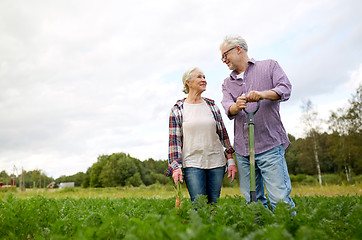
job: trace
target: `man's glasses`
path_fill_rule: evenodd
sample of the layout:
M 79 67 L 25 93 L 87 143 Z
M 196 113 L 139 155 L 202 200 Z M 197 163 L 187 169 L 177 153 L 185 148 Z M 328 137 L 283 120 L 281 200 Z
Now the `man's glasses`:
M 233 47 L 225 52 L 223 54 L 221 60 L 224 61 L 226 59 L 227 55 L 227 53 L 234 49 L 238 47 L 239 46 L 234 46 L 236 47 Z

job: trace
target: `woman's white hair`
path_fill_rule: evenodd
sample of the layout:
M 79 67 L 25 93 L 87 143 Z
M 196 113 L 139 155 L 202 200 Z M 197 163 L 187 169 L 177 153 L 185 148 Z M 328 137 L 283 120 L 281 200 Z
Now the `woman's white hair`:
M 243 38 L 239 36 L 234 36 L 228 35 L 230 36 L 226 36 L 224 40 L 220 46 L 220 51 L 223 46 L 227 46 L 231 48 L 232 47 L 240 46 L 245 52 L 248 52 L 248 46 L 244 38 Z
M 187 84 L 186 85 L 186 81 L 191 81 L 193 72 L 197 70 L 199 71 L 201 70 L 197 67 L 193 67 L 186 71 L 183 75 L 182 80 L 184 87 L 183 92 L 187 94 L 189 93 L 189 88 Z

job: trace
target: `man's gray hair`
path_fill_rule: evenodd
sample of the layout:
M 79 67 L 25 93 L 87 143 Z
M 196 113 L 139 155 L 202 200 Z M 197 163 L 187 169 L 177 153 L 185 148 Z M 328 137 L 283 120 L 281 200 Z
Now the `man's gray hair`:
M 233 36 L 229 35 L 231 36 L 226 36 L 224 40 L 220 46 L 220 51 L 223 46 L 227 46 L 231 48 L 232 47 L 240 46 L 245 52 L 248 52 L 248 46 L 244 38 L 243 38 L 239 36 Z
M 197 67 L 193 67 L 186 71 L 183 75 L 182 80 L 184 87 L 183 92 L 187 94 L 189 93 L 189 88 L 187 84 L 186 85 L 186 81 L 191 81 L 192 75 L 192 74 L 195 70 L 199 70 L 199 71 L 201 70 Z

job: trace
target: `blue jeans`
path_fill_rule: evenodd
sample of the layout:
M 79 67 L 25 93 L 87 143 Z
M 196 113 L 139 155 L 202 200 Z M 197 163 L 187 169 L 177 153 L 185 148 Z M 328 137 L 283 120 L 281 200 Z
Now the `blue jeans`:
M 256 189 L 256 198 L 268 209 L 267 200 L 264 194 L 264 183 L 266 188 L 273 211 L 275 210 L 276 205 L 279 201 L 283 201 L 289 204 L 292 209 L 296 206 L 289 195 L 291 191 L 291 184 L 286 162 L 284 156 L 285 152 L 284 147 L 280 145 L 260 154 L 255 154 L 255 167 Z M 241 192 L 245 197 L 248 202 L 250 202 L 250 167 L 249 158 L 236 153 L 239 177 Z
M 197 195 L 206 195 L 208 199 L 208 203 L 216 203 L 218 198 L 220 197 L 220 193 L 225 172 L 225 166 L 211 169 L 201 169 L 192 167 L 188 167 L 184 169 L 184 173 L 185 180 L 190 196 L 192 202 L 194 202 Z

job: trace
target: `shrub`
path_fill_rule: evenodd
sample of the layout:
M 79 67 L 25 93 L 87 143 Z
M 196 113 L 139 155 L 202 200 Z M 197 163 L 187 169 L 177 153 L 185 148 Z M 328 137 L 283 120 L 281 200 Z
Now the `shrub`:
M 126 181 L 126 186 L 131 186 L 129 185 L 136 187 L 140 186 L 140 185 L 144 183 L 142 181 L 139 173 L 135 173 L 132 177 L 129 177 Z
M 17 188 L 15 187 L 1 187 L 0 190 L 0 192 L 17 192 Z
M 350 183 L 353 184 L 358 184 L 362 183 L 362 175 L 357 175 L 359 176 L 352 176 Z
M 341 184 L 342 181 L 341 180 L 340 176 L 339 176 L 335 174 L 325 174 L 327 175 L 322 175 L 322 183 L 325 184 Z

